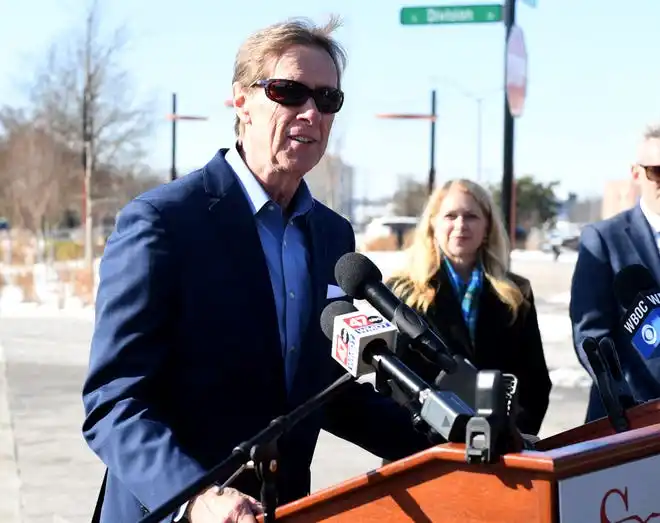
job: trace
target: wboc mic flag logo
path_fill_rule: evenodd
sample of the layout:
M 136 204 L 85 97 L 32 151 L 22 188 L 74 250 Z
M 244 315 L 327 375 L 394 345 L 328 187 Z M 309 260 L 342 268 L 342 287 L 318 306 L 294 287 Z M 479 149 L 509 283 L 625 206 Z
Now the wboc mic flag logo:
M 655 353 L 660 341 L 660 315 L 651 313 L 646 319 L 641 327 L 635 334 L 633 337 L 633 346 L 647 359 L 655 357 Z
M 641 330 L 642 338 L 645 343 L 649 345 L 655 345 L 657 341 L 658 337 L 656 329 L 651 325 L 644 325 Z

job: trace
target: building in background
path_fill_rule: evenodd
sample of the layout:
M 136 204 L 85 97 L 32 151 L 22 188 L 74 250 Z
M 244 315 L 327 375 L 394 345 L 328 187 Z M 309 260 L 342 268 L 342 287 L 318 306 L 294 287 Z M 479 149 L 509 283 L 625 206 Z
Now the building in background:
M 603 198 L 601 217 L 603 219 L 609 218 L 623 211 L 634 207 L 638 202 L 640 195 L 639 189 L 630 178 L 629 180 L 620 180 L 610 181 L 605 184 Z
M 582 224 L 592 223 L 600 220 L 601 218 L 603 206 L 603 199 L 600 197 L 588 197 L 590 198 L 579 199 L 572 204 L 568 213 L 568 220 L 573 223 Z
M 305 176 L 305 180 L 311 192 L 314 197 L 352 222 L 354 221 L 353 195 L 354 191 L 354 168 L 344 163 L 339 156 L 327 153 L 315 167 Z
M 602 198 L 593 196 L 586 198 L 579 198 L 576 193 L 569 192 L 565 197 L 558 197 L 557 201 L 558 205 L 558 210 L 556 218 L 556 222 L 567 222 L 579 225 L 590 223 L 600 220 L 602 211 L 603 203 Z

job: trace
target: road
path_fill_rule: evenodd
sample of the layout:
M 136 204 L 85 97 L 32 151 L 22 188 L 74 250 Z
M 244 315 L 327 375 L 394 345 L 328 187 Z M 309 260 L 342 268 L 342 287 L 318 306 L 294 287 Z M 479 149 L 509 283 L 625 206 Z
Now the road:
M 90 320 L 78 314 L 37 313 L 28 311 L 18 312 L 5 311 L 0 318 L 0 494 L 0 520 L 4 523 L 88 523 L 103 472 L 101 464 L 85 445 L 80 434 L 82 415 L 80 391 L 86 368 L 92 325 Z M 565 296 L 572 271 L 572 263 L 540 261 L 514 263 L 513 269 L 531 279 L 536 295 L 548 362 L 553 371 L 554 387 L 549 411 L 541 435 L 549 435 L 580 424 L 584 416 L 586 397 L 583 375 L 571 348 Z M 313 464 L 313 490 L 319 489 L 377 467 L 379 459 L 352 445 L 323 432 Z

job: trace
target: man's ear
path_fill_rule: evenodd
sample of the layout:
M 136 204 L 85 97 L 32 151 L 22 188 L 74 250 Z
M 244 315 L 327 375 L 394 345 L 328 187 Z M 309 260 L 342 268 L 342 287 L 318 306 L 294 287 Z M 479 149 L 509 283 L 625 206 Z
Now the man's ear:
M 234 82 L 232 86 L 233 94 L 233 103 L 237 116 L 241 122 L 245 125 L 251 122 L 251 120 L 247 102 L 247 91 L 240 83 Z

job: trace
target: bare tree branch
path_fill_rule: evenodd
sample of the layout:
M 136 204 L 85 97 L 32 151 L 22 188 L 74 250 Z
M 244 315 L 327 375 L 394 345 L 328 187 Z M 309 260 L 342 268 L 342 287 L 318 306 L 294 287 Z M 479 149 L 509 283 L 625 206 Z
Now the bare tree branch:
M 87 99 L 87 120 L 90 132 L 92 170 L 90 196 L 106 201 L 95 213 L 102 219 L 111 199 L 118 208 L 140 187 L 154 185 L 158 181 L 152 177 L 141 178 L 146 169 L 144 162 L 149 138 L 155 121 L 151 103 L 140 101 L 133 88 L 131 76 L 121 63 L 130 43 L 125 26 L 103 31 L 100 2 L 93 0 L 79 29 L 70 32 L 50 45 L 29 86 L 29 106 L 22 109 L 8 107 L 0 108 L 0 216 L 7 215 L 16 226 L 38 230 L 43 219 L 58 221 L 69 209 L 81 210 L 84 195 L 83 182 L 84 119 L 83 108 Z
M 41 128 L 30 121 L 3 121 L 3 125 L 12 124 L 4 146 L 3 170 L 4 174 L 3 186 L 5 198 L 11 202 L 13 219 L 18 225 L 36 232 L 40 230 L 49 212 L 59 208 L 59 201 L 63 184 L 70 169 L 66 152 Z
M 146 152 L 145 139 L 151 135 L 154 121 L 151 103 L 139 101 L 133 92 L 130 75 L 122 66 L 122 58 L 128 47 L 128 33 L 125 27 L 116 28 L 106 37 L 101 30 L 101 13 L 98 2 L 93 2 L 86 14 L 85 28 L 73 36 L 54 42 L 33 86 L 31 99 L 39 115 L 49 123 L 50 129 L 60 140 L 73 150 L 83 151 L 83 103 L 86 80 L 84 73 L 86 56 L 90 59 L 89 89 L 91 102 L 88 111 L 94 145 L 93 166 L 107 165 L 120 166 L 130 169 L 143 160 Z

